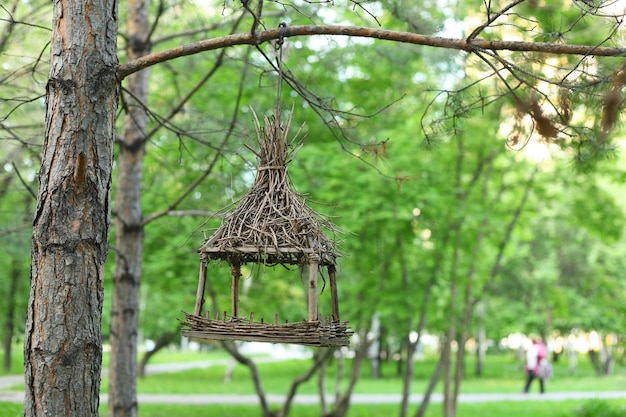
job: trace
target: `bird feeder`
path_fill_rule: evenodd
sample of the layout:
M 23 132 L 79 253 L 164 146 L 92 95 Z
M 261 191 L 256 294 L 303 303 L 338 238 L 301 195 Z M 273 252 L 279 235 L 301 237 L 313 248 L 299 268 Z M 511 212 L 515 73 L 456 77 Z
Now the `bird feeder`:
M 337 254 L 334 240 L 329 239 L 324 231 L 335 233 L 332 223 L 309 207 L 304 198 L 292 189 L 288 173 L 288 163 L 294 149 L 287 141 L 291 115 L 285 123 L 280 122 L 280 108 L 276 107 L 273 117 L 264 117 L 264 125 L 254 114 L 259 150 L 256 154 L 259 164 L 254 182 L 250 190 L 224 218 L 220 227 L 206 240 L 199 250 L 200 256 L 200 269 L 194 314 L 185 313 L 182 335 L 199 340 L 233 340 L 299 344 L 313 346 L 347 346 L 352 332 L 340 318 L 336 273 L 336 263 Z M 308 304 L 307 319 L 300 322 L 280 322 L 276 314 L 271 322 L 255 320 L 253 312 L 242 317 L 240 310 L 239 295 L 241 268 L 243 264 L 308 266 Z M 203 313 L 208 262 L 219 261 L 229 264 L 231 275 L 231 312 Z M 326 268 L 330 286 L 330 313 L 324 319 L 318 303 L 318 277 Z

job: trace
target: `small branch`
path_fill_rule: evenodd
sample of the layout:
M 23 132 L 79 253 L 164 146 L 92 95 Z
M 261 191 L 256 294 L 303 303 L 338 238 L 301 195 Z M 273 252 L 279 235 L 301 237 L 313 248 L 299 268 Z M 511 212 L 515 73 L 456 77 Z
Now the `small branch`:
M 149 49 L 153 45 L 151 40 L 154 34 L 154 33 L 158 26 L 160 19 L 164 13 L 165 9 L 164 0 L 159 0 L 158 10 L 156 14 L 156 16 L 149 30 L 148 34 L 145 38 L 145 42 Z
M 14 162 L 11 163 L 11 164 L 18 178 L 22 184 L 33 198 L 36 202 L 37 196 L 35 192 L 30 186 L 24 179 L 20 173 L 19 169 L 18 168 Z
M 324 35 L 362 37 L 370 38 L 470 52 L 477 50 L 501 50 L 535 52 L 559 55 L 608 56 L 626 56 L 626 48 L 616 48 L 582 45 L 572 45 L 537 42 L 511 41 L 495 41 L 480 39 L 456 39 L 422 35 L 414 33 L 379 29 L 374 28 L 334 25 L 306 25 L 304 26 L 292 26 L 285 28 L 278 28 L 261 31 L 255 36 L 250 33 L 234 34 L 192 43 L 147 55 L 122 65 L 118 69 L 118 76 L 120 80 L 131 74 L 156 64 L 177 58 L 211 50 L 230 47 L 238 45 L 255 45 L 282 37 Z
M 144 218 L 142 223 L 144 226 L 153 221 L 161 217 L 168 215 L 174 211 L 174 209 L 211 173 L 218 159 L 219 152 L 215 156 L 206 170 L 189 185 L 169 207 Z
M 474 29 L 470 35 L 466 39 L 467 43 L 473 41 L 478 35 L 481 32 L 486 28 L 490 26 L 492 23 L 509 10 L 518 4 L 526 0 L 517 0 L 512 3 L 506 6 L 499 12 L 489 17 L 488 21 Z
M 171 210 L 166 212 L 162 215 L 166 216 L 181 217 L 191 216 L 200 217 L 214 217 L 218 216 L 218 213 L 208 211 L 204 210 Z M 153 219 L 149 217 L 144 220 L 145 223 Z
M 12 7 L 10 12 L 3 4 L 0 7 L 9 17 L 8 19 L 0 18 L 0 21 L 8 22 L 11 26 L 19 24 L 39 29 L 42 29 L 51 32 L 52 30 L 51 28 L 36 24 L 28 23 L 26 19 L 20 20 L 16 20 L 13 18 L 12 11 L 15 12 L 15 7 Z M 20 3 L 16 0 L 14 3 L 16 5 Z
M 261 20 L 263 5 L 263 0 L 257 0 L 257 10 L 253 11 L 249 6 L 250 0 L 242 0 L 241 2 L 243 7 L 253 18 L 253 22 L 250 33 L 255 39 L 260 26 L 262 26 Z
M 143 222 L 144 225 L 160 217 L 167 215 L 172 212 L 212 171 L 218 160 L 220 152 L 216 152 L 207 169 L 188 187 L 183 192 L 169 207 L 162 211 L 153 214 L 145 218 Z M 247 75 L 247 66 L 246 66 L 241 77 L 241 81 L 239 85 L 239 89 L 231 120 L 228 131 L 222 140 L 218 149 L 221 149 L 230 139 L 236 125 L 236 121 L 239 113 L 238 110 L 240 107 L 243 94 L 243 89 L 244 81 Z
M 17 233 L 28 230 L 33 226 L 30 224 L 25 224 L 11 228 L 2 230 L 0 230 L 0 237 L 2 237 L 10 235 L 14 233 Z

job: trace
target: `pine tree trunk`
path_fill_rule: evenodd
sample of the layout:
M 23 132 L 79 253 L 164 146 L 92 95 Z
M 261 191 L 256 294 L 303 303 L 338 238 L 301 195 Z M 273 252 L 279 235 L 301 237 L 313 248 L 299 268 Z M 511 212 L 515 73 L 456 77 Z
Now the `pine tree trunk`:
M 117 95 L 116 67 L 117 0 L 93 0 L 89 2 L 74 1 L 54 2 L 54 8 L 49 77 L 47 88 L 46 136 L 39 179 L 40 185 L 34 221 L 31 255 L 31 287 L 25 335 L 25 391 L 24 416 L 98 416 L 102 348 L 101 339 L 101 323 L 103 292 L 103 266 L 106 258 L 110 211 L 109 204 Z
M 136 395 L 139 293 L 142 270 L 142 261 L 144 238 L 144 229 L 141 206 L 141 189 L 147 115 L 145 108 L 148 92 L 148 70 L 143 70 L 126 78 L 126 88 L 129 92 L 124 101 L 127 107 L 122 130 L 117 161 L 118 166 L 115 199 L 115 213 L 116 251 L 110 333 L 111 352 L 109 370 L 109 401 L 108 416 L 113 417 L 133 417 L 137 415 L 137 399 Z M 147 38 L 149 31 L 147 2 L 143 0 L 129 0 L 128 5 L 128 40 L 127 53 L 128 59 L 135 59 L 149 52 Z

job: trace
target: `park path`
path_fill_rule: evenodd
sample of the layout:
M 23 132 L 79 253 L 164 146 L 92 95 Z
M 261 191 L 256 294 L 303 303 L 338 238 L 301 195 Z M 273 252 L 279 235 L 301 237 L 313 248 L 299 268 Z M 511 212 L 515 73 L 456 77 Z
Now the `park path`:
M 626 391 L 609 391 L 607 392 L 558 392 L 541 394 L 535 393 L 526 394 L 520 393 L 489 393 L 461 394 L 458 402 L 465 403 L 506 401 L 554 401 L 588 399 L 626 399 Z M 259 403 L 257 395 L 198 394 L 138 394 L 138 403 L 166 404 L 206 405 L 213 404 L 230 404 L 255 405 Z M 180 371 L 190 369 L 200 369 L 231 363 L 229 359 L 217 360 L 170 364 L 153 364 L 147 366 L 146 373 L 151 374 Z M 24 380 L 22 375 L 11 375 L 9 376 L 0 376 L 0 402 L 9 402 L 22 403 L 24 398 L 24 393 L 20 391 L 5 391 L 11 387 L 22 384 Z M 398 394 L 352 394 L 351 404 L 399 404 L 402 397 Z M 293 401 L 297 404 L 310 405 L 319 404 L 319 396 L 310 394 L 298 394 Z M 282 403 L 285 399 L 285 395 L 266 395 L 269 403 Z M 421 403 L 423 396 L 419 394 L 412 394 L 409 399 L 411 404 L 417 404 Z M 441 394 L 432 394 L 431 402 L 440 403 L 443 399 Z M 107 403 L 107 395 L 103 394 L 101 398 L 102 403 Z M 273 358 L 263 358 L 267 360 L 273 360 Z

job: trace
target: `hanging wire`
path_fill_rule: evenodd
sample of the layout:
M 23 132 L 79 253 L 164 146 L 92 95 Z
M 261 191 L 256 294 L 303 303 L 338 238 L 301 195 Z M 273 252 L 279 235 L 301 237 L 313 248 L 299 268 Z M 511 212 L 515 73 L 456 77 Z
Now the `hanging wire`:
M 276 108 L 282 110 L 282 95 L 283 73 L 283 51 L 284 37 L 285 31 L 287 27 L 287 23 L 283 21 L 279 23 L 278 27 L 279 29 L 279 36 L 275 46 L 277 53 L 278 82 L 277 95 L 276 104 Z

